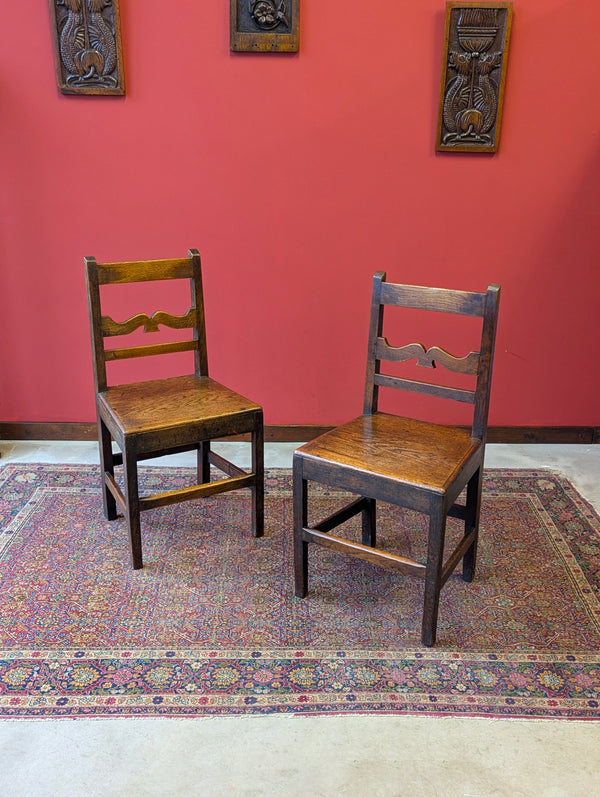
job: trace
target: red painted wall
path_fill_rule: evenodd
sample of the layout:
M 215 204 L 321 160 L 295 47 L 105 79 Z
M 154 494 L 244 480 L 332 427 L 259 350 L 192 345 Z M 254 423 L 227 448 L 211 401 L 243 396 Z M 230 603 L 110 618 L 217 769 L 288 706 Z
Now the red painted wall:
M 600 8 L 593 0 L 520 0 L 515 6 L 500 152 L 495 156 L 434 153 L 444 17 L 444 2 L 393 3 L 388 0 L 303 0 L 299 55 L 230 54 L 227 2 L 126 0 L 121 9 L 127 88 L 126 98 L 63 97 L 56 89 L 49 17 L 45 3 L 5 3 L 0 39 L 0 422 L 90 421 L 94 418 L 91 362 L 82 257 L 90 253 L 103 260 L 177 256 L 196 246 L 203 256 L 212 375 L 263 404 L 268 424 L 335 423 L 360 413 L 371 276 L 379 268 L 392 280 L 482 290 L 492 281 L 502 283 L 503 293 L 490 422 L 503 425 L 599 425 L 600 419 L 598 344 L 600 226 L 598 192 L 600 159 L 597 48 Z

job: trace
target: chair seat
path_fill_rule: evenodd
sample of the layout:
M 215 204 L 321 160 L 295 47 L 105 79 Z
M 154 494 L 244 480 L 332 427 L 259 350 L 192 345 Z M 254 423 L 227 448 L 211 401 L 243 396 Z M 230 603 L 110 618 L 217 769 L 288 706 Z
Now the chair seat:
M 382 413 L 361 416 L 326 433 L 300 447 L 296 453 L 307 461 L 332 463 L 338 468 L 379 477 L 419 489 L 424 487 L 442 494 L 453 483 L 458 473 L 481 448 L 481 440 L 471 437 L 471 432 L 459 427 L 445 426 Z M 311 474 L 310 478 L 316 478 L 316 474 Z
M 116 420 L 124 434 L 149 433 L 167 429 L 187 428 L 196 421 L 205 424 L 216 423 L 225 416 L 230 420 L 237 415 L 252 414 L 261 410 L 260 406 L 238 394 L 208 377 L 191 375 L 113 386 L 98 394 L 99 409 L 103 408 Z

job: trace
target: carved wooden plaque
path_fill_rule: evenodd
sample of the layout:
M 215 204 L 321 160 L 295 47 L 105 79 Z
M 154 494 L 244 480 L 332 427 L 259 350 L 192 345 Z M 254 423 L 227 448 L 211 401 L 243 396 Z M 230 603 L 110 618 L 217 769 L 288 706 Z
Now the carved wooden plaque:
M 235 51 L 278 52 L 297 52 L 299 48 L 299 0 L 230 0 L 230 50 Z
M 494 152 L 498 150 L 512 17 L 512 3 L 456 2 L 447 2 L 438 124 L 436 146 L 436 151 L 470 152 Z
M 50 7 L 54 41 L 56 73 L 59 91 L 64 94 L 109 95 L 124 95 L 125 91 L 121 39 L 119 0 L 50 0 Z

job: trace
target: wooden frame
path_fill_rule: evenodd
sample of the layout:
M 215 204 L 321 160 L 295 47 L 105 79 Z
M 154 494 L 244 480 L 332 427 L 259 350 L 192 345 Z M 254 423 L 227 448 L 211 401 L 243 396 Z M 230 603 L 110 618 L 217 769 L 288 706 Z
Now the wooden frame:
M 62 94 L 77 95 L 125 95 L 125 88 L 121 36 L 119 0 L 49 0 L 54 43 L 55 65 L 58 88 Z
M 297 52 L 299 48 L 299 8 L 300 0 L 230 0 L 230 49 L 234 51 L 255 52 Z
M 463 2 L 452 0 L 447 3 L 436 146 L 436 151 L 469 152 L 498 152 L 512 16 L 512 2 Z

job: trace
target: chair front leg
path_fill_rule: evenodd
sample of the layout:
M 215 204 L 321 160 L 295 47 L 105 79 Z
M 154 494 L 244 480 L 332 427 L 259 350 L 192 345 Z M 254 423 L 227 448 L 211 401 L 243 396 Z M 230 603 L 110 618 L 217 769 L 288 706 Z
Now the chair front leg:
M 466 504 L 467 513 L 465 521 L 465 537 L 474 530 L 475 534 L 474 541 L 466 552 L 463 558 L 463 572 L 462 577 L 465 582 L 471 582 L 474 577 L 476 565 L 481 499 L 483 479 L 483 467 L 481 466 L 471 478 L 467 485 Z
M 133 569 L 139 569 L 143 568 L 141 534 L 137 460 L 136 452 L 126 445 L 123 454 L 124 480 L 127 522 L 130 542 L 131 558 Z
M 303 538 L 303 529 L 307 524 L 307 492 L 307 482 L 302 476 L 302 467 L 301 463 L 294 457 L 293 470 L 293 512 L 294 534 L 294 563 L 295 585 L 295 596 L 302 598 L 306 597 L 308 590 L 308 543 Z
M 102 484 L 103 506 L 105 517 L 109 520 L 113 520 L 117 518 L 117 511 L 115 498 L 108 488 L 106 481 L 105 474 L 110 474 L 114 479 L 114 464 L 112 448 L 112 437 L 108 428 L 98 414 L 98 430 L 99 450 Z
M 424 603 L 422 625 L 422 645 L 432 646 L 436 639 L 437 623 L 441 585 L 441 576 L 443 560 L 446 520 L 446 515 L 439 502 L 433 509 L 430 515 L 429 527 L 428 550 L 425 578 Z
M 252 433 L 252 468 L 255 478 L 255 483 L 252 488 L 252 529 L 254 537 L 259 538 L 263 536 L 264 532 L 264 442 L 263 419 L 261 413 L 259 418 Z

